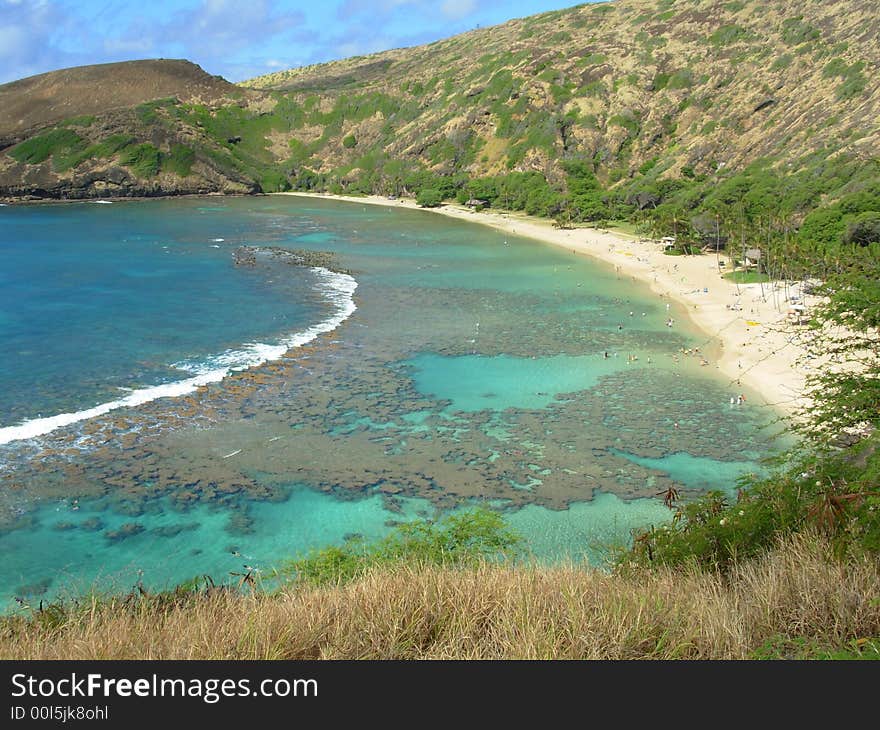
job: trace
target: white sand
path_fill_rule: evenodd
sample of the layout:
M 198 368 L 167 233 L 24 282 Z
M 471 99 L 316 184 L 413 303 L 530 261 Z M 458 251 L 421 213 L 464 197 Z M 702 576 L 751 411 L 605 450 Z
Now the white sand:
M 477 213 L 462 206 L 448 204 L 438 208 L 424 210 L 485 225 L 520 236 L 528 237 L 593 257 L 614 266 L 619 276 L 630 277 L 646 282 L 655 293 L 683 304 L 695 324 L 718 342 L 721 358 L 710 364 L 730 379 L 731 384 L 741 383 L 761 395 L 768 404 L 787 417 L 810 405 L 805 390 L 807 354 L 801 345 L 799 328 L 787 320 L 789 305 L 780 289 L 774 300 L 770 285 L 764 284 L 764 298 L 759 284 L 738 285 L 722 278 L 721 273 L 731 267 L 723 253 L 720 260 L 727 265 L 720 270 L 714 253 L 694 256 L 666 256 L 659 243 L 589 228 L 562 230 L 555 228 L 550 221 L 518 214 L 487 211 Z M 302 193 L 281 193 L 377 205 L 421 209 L 410 199 L 389 200 L 378 196 L 357 197 Z

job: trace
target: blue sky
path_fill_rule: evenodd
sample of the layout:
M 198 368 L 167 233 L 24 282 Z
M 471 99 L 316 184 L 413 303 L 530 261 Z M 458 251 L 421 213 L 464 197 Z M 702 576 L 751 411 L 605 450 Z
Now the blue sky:
M 143 0 L 0 0 L 0 83 L 63 67 L 144 58 L 187 58 L 201 65 L 206 71 L 237 81 L 275 70 L 432 41 L 481 26 L 493 25 L 514 18 L 575 5 L 581 0 L 355 0 Z

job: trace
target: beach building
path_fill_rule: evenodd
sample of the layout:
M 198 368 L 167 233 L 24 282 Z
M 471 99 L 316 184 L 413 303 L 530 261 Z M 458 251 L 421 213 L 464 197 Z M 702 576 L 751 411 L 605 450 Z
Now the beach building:
M 757 267 L 761 259 L 762 251 L 758 248 L 748 248 L 745 252 L 743 263 L 743 267 L 747 269 L 753 267 Z

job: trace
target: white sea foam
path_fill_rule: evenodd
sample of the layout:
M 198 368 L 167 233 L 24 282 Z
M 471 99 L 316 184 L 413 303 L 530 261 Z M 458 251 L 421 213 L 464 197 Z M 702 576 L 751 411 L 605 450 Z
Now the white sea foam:
M 105 200 L 96 200 L 92 201 L 88 201 L 91 203 L 96 204 L 110 205 L 113 204 L 113 201 Z
M 0 427 L 0 445 L 15 441 L 45 435 L 56 429 L 105 414 L 115 409 L 138 406 L 161 398 L 178 397 L 193 392 L 200 386 L 218 382 L 232 372 L 242 371 L 279 358 L 290 349 L 307 344 L 321 335 L 333 331 L 357 309 L 353 297 L 358 282 L 348 274 L 334 272 L 318 267 L 312 267 L 311 271 L 315 273 L 325 299 L 334 306 L 336 312 L 327 319 L 303 331 L 294 333 L 276 344 L 248 343 L 237 349 L 232 349 L 203 361 L 174 363 L 173 367 L 191 372 L 193 377 L 169 383 L 137 389 L 121 399 L 110 401 L 85 410 L 29 420 L 17 426 Z

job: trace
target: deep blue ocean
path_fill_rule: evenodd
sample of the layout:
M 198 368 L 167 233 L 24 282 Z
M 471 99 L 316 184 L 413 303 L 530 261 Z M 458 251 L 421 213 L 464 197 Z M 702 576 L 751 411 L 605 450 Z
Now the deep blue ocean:
M 241 367 L 261 361 L 258 344 L 277 345 L 293 332 L 301 331 L 329 316 L 334 308 L 325 298 L 322 283 L 308 268 L 291 268 L 282 279 L 232 265 L 230 251 L 240 246 L 271 242 L 278 233 L 271 224 L 251 226 L 239 213 L 206 203 L 164 208 L 160 216 L 152 215 L 150 203 L 27 206 L 0 208 L 0 340 L 4 347 L 4 362 L 0 374 L 0 428 L 43 417 L 85 410 L 152 386 L 178 382 L 213 369 Z

